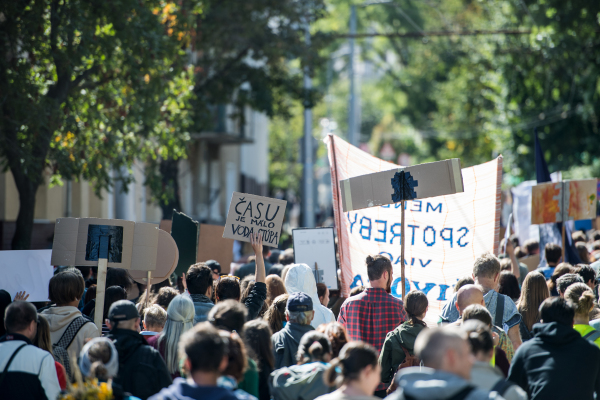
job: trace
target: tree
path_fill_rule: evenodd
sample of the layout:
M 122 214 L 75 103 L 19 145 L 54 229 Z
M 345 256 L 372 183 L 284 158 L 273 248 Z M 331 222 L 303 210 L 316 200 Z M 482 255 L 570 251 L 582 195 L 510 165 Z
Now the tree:
M 129 181 L 127 176 L 111 177 L 111 170 L 119 171 L 121 166 L 130 166 L 136 157 L 154 152 L 166 142 L 161 140 L 161 109 L 170 96 L 166 88 L 175 77 L 179 76 L 187 59 L 185 52 L 189 32 L 199 10 L 197 3 L 191 0 L 177 4 L 160 0 L 134 1 L 94 0 L 4 1 L 0 16 L 0 154 L 4 168 L 11 169 L 19 194 L 19 209 L 16 232 L 12 242 L 13 249 L 27 249 L 30 245 L 36 192 L 47 170 L 55 183 L 62 178 L 82 177 L 92 182 L 97 192 L 110 187 L 114 179 Z

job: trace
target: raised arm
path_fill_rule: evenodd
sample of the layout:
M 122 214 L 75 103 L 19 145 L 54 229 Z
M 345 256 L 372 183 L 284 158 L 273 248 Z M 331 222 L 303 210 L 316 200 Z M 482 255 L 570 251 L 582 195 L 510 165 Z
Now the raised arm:
M 265 283 L 266 278 L 266 274 L 263 256 L 263 244 L 262 237 L 259 232 L 251 235 L 251 245 L 254 250 L 256 258 L 255 263 L 255 281 Z
M 510 258 L 511 262 L 511 271 L 514 276 L 518 279 L 520 278 L 520 274 L 519 263 L 517 259 L 515 254 L 513 245 L 511 240 L 507 240 L 506 246 L 506 250 L 507 254 Z

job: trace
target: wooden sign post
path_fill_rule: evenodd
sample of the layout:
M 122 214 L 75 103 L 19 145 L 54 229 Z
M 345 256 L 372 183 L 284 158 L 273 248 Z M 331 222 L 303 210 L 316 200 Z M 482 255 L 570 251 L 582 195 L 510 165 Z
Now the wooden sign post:
M 102 325 L 105 295 L 108 259 L 110 236 L 100 236 L 98 265 L 96 298 L 94 318 L 94 322 L 99 329 L 101 329 Z
M 340 181 L 340 190 L 344 212 L 396 203 L 401 203 L 401 274 L 402 300 L 406 296 L 405 273 L 405 201 L 458 193 L 464 191 L 459 158 L 385 171 L 355 177 Z

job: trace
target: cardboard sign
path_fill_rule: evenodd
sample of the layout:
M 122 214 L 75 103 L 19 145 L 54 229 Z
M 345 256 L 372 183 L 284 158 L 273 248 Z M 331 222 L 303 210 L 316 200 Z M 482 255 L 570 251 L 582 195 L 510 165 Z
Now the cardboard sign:
M 221 237 L 223 230 L 223 226 L 203 224 L 201 223 L 198 246 L 197 262 L 202 262 L 210 260 L 216 260 L 220 264 L 222 269 L 221 274 L 227 274 L 230 272 L 230 267 L 233 260 L 233 246 L 234 240 Z
M 180 257 L 175 272 L 178 277 L 187 272 L 190 266 L 196 263 L 197 258 L 199 234 L 199 223 L 188 216 L 186 214 L 175 211 L 173 213 L 171 231 L 171 235 L 177 244 L 177 246 L 180 250 Z
M 391 204 L 404 200 L 413 200 L 464 192 L 459 158 L 400 168 L 358 176 L 340 181 L 340 193 L 344 212 Z
M 152 271 L 151 280 L 151 284 L 158 284 L 170 277 L 178 264 L 179 255 L 178 248 L 174 240 L 169 233 L 163 230 L 159 230 L 159 234 L 158 238 L 159 244 L 156 255 L 156 269 Z M 135 281 L 142 284 L 147 284 L 147 272 L 140 270 L 129 270 L 130 274 Z
M 146 223 L 136 223 L 131 221 L 90 218 L 61 218 L 56 221 L 53 247 L 52 252 L 51 265 L 62 266 L 98 266 L 99 250 L 99 238 L 104 235 L 110 235 L 109 248 L 108 267 L 119 268 L 141 271 L 153 271 L 157 269 L 157 259 L 162 250 L 171 247 L 170 238 L 160 235 L 160 242 L 158 225 Z M 173 260 L 164 260 L 170 268 Z M 174 257 L 173 252 L 169 252 L 170 256 Z
M 53 268 L 50 262 L 52 250 L 17 250 L 13 251 L 0 251 L 0 289 L 6 290 L 13 299 L 17 292 L 24 291 L 29 295 L 27 301 L 34 302 L 39 302 L 48 301 L 48 288 L 49 282 L 53 275 Z
M 531 220 L 532 224 L 539 224 L 559 222 L 570 220 L 581 220 L 594 218 L 596 215 L 597 193 L 597 179 L 588 179 L 586 180 L 576 180 L 557 182 L 551 182 L 539 184 L 532 187 L 532 207 Z
M 282 200 L 259 196 L 234 192 L 232 197 L 224 231 L 223 238 L 235 239 L 246 242 L 250 242 L 250 235 L 257 232 L 261 234 L 263 239 L 263 245 L 273 247 L 277 247 L 279 242 L 281 230 L 287 202 Z
M 519 259 L 519 262 L 525 264 L 527 267 L 529 272 L 531 272 L 537 269 L 540 263 L 540 254 L 535 254 L 535 255 L 523 257 Z
M 331 290 L 339 290 L 338 286 L 335 248 L 334 227 L 326 227 L 324 228 L 306 228 L 296 229 L 292 230 L 293 236 L 294 262 L 307 264 L 313 271 L 316 283 L 324 283 Z

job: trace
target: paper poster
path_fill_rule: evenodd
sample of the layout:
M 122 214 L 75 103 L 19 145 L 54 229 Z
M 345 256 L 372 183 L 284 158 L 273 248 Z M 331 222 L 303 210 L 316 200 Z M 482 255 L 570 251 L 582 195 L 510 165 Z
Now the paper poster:
M 475 259 L 485 252 L 498 253 L 500 228 L 502 157 L 489 162 L 461 170 L 464 192 L 450 195 L 409 201 L 405 201 L 405 258 L 406 290 L 421 290 L 427 295 L 430 309 L 425 321 L 434 327 L 444 303 L 453 296 L 453 287 L 460 278 L 471 275 Z M 392 295 L 402 297 L 400 258 L 401 204 L 393 204 L 342 213 L 342 205 L 338 182 L 349 177 L 398 168 L 398 166 L 372 156 L 349 144 L 336 136 L 328 136 L 325 140 L 328 145 L 329 159 L 332 170 L 333 200 L 342 274 L 342 293 L 347 296 L 351 288 L 361 284 L 369 285 L 365 261 L 367 256 L 381 254 L 392 260 L 393 270 Z
M 295 263 L 302 263 L 306 264 L 312 269 L 315 276 L 315 281 L 326 284 L 330 290 L 339 290 L 338 286 L 335 248 L 334 227 L 326 227 L 324 228 L 302 228 L 293 230 L 293 246 Z
M 278 246 L 282 226 L 287 202 L 282 200 L 242 193 L 234 192 L 232 198 L 224 230 L 223 237 L 248 242 L 250 242 L 250 235 L 257 232 L 261 234 L 263 239 L 263 245 L 274 247 Z
M 51 259 L 52 250 L 16 250 L 12 251 L 0 251 L 0 288 L 8 291 L 13 299 L 17 292 L 24 291 L 30 296 L 26 301 L 37 302 L 48 301 L 48 288 L 50 279 L 52 278 L 54 269 L 50 261 Z
M 234 240 L 223 238 L 221 235 L 224 228 L 223 226 L 204 224 L 200 224 L 200 229 L 197 258 L 197 262 L 204 262 L 210 260 L 216 260 L 220 264 L 222 269 L 221 274 L 228 274 L 230 271 L 230 267 L 233 260 L 233 246 Z
M 581 220 L 594 218 L 596 216 L 597 194 L 597 179 L 588 179 L 586 180 L 577 180 L 543 183 L 532 187 L 532 211 L 531 218 L 532 224 L 539 224 L 559 222 L 570 220 Z

